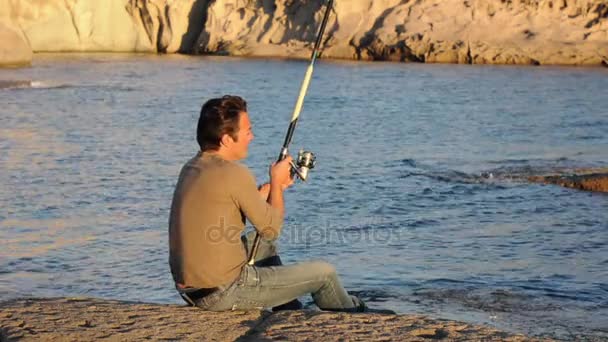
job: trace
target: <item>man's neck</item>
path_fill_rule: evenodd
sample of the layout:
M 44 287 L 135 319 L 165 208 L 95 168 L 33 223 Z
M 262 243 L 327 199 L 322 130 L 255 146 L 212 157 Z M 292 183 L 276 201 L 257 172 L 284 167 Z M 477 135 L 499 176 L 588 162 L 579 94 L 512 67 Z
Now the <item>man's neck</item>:
M 236 159 L 234 158 L 226 151 L 220 148 L 219 150 L 208 150 L 204 151 L 204 153 L 215 156 L 228 161 L 235 161 Z

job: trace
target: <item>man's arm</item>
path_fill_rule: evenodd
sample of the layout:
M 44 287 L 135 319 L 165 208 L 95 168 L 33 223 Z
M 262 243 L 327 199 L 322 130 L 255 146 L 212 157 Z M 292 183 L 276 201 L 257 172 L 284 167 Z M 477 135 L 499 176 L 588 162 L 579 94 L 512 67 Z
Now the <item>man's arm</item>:
M 283 192 L 293 182 L 290 177 L 290 167 L 289 163 L 290 157 L 282 161 L 272 165 L 270 169 L 270 175 L 271 181 L 269 187 L 269 194 L 266 202 L 261 197 L 260 191 L 256 189 L 255 179 L 249 170 L 245 167 L 240 167 L 236 169 L 235 177 L 231 183 L 232 187 L 233 199 L 240 210 L 244 213 L 246 217 L 263 237 L 270 240 L 275 239 L 279 236 L 283 220 L 284 211 Z

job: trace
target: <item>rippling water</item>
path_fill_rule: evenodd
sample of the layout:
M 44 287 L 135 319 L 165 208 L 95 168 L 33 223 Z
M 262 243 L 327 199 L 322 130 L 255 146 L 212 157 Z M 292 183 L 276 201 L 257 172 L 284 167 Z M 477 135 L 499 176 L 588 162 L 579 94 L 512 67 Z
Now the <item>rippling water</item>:
M 297 185 L 287 194 L 288 218 L 281 241 L 284 259 L 290 262 L 319 258 L 335 263 L 348 288 L 358 292 L 375 306 L 493 325 L 512 331 L 563 338 L 608 338 L 608 195 L 521 182 L 520 177 L 555 170 L 603 166 L 608 163 L 608 69 L 505 67 L 334 62 L 322 61 L 317 67 L 293 145 L 294 151 L 304 146 L 317 154 L 318 163 L 308 185 Z M 256 136 L 247 163 L 263 182 L 267 166 L 277 155 L 306 64 L 294 61 L 109 54 L 105 55 L 38 55 L 32 69 L 0 70 L 0 79 L 32 81 L 27 83 L 4 82 L 0 94 L 0 291 L 1 299 L 29 296 L 87 296 L 178 304 L 168 269 L 167 222 L 172 191 L 181 165 L 196 152 L 195 129 L 199 109 L 204 100 L 230 92 L 247 98 Z

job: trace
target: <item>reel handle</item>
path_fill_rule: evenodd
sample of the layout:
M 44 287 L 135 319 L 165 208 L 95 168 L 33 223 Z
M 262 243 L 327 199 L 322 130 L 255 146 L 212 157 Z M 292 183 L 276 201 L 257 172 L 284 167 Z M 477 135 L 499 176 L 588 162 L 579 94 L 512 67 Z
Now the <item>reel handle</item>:
M 310 170 L 314 168 L 316 163 L 316 158 L 313 152 L 308 151 L 300 150 L 295 164 L 293 161 L 290 164 L 292 168 L 291 170 L 292 176 L 297 175 L 302 181 L 306 181 Z
M 294 162 L 290 162 L 291 168 L 291 178 L 293 178 L 297 175 L 302 181 L 306 181 L 307 175 L 303 174 L 302 172 Z

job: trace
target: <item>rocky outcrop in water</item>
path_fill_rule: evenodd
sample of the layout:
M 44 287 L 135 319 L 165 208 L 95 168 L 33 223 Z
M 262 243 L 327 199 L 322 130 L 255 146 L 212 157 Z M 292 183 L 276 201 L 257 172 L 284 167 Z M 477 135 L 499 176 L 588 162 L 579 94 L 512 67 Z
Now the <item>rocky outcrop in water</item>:
M 575 189 L 582 190 L 600 192 L 608 192 L 608 169 L 596 169 L 594 170 L 580 170 L 574 173 L 566 174 L 547 175 L 539 176 L 532 176 L 528 178 L 529 181 L 537 183 L 549 184 L 553 184 Z
M 336 0 L 325 40 L 324 57 L 348 59 L 410 61 L 431 63 L 608 65 L 608 3 L 604 0 Z M 34 52 L 92 51 L 123 52 L 187 52 L 252 56 L 308 57 L 322 14 L 325 0 L 46 0 L 6 0 L 0 3 L 0 22 L 22 39 L 3 40 L 3 51 L 12 51 L 11 56 L 0 53 L 0 63 L 18 57 L 15 46 L 25 44 Z M 0 35 L 8 31 L 0 26 Z
M 404 341 L 440 340 L 459 341 L 538 341 L 521 335 L 510 334 L 490 328 L 453 321 L 432 319 L 416 315 L 353 314 L 307 311 L 288 311 L 271 314 L 266 312 L 208 312 L 187 306 L 132 303 L 96 299 L 58 298 L 17 300 L 0 303 L 0 341 L 29 340 L 93 341 L 103 339 L 132 341 L 137 340 L 245 341 L 325 341 L 329 340 Z

